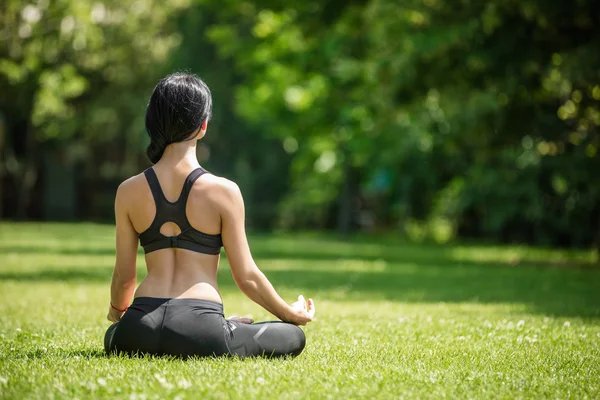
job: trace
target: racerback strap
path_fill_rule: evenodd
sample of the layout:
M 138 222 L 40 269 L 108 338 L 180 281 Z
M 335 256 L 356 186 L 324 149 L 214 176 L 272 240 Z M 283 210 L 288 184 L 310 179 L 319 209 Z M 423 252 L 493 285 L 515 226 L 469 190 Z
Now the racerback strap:
M 186 215 L 187 199 L 196 180 L 208 171 L 200 167 L 194 170 L 187 176 L 178 199 L 174 202 L 170 202 L 166 198 L 153 168 L 148 168 L 144 173 L 155 202 L 156 210 L 155 218 L 148 229 L 140 234 L 139 238 L 146 254 L 153 251 L 165 248 L 181 248 L 207 254 L 219 255 L 222 244 L 221 234 L 206 234 L 194 229 L 189 222 Z M 160 233 L 161 226 L 167 222 L 175 222 L 182 231 L 179 235 L 168 237 Z
M 195 181 L 202 175 L 207 172 L 204 168 L 200 167 L 191 172 L 186 178 L 182 190 L 178 199 L 174 202 L 169 202 L 165 197 L 155 172 L 153 168 L 149 168 L 144 171 L 145 176 L 147 180 L 157 207 L 157 215 L 160 203 L 177 204 L 183 201 L 184 203 L 183 211 L 185 214 L 185 202 Z

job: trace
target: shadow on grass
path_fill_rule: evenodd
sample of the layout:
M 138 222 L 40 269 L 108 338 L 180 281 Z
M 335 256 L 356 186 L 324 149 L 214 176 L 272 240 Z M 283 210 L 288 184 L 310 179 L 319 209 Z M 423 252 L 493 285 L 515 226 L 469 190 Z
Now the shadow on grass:
M 273 259 L 283 260 L 336 261 L 343 259 L 353 259 L 365 261 L 382 261 L 393 263 L 443 264 L 462 265 L 474 264 L 473 261 L 457 259 L 453 253 L 453 247 L 426 243 L 418 244 L 402 242 L 394 244 L 384 244 L 376 242 L 357 242 L 355 247 L 352 242 L 346 243 L 347 247 L 336 251 L 336 247 L 328 248 L 326 242 L 320 241 L 318 247 L 304 246 L 293 247 L 288 245 L 294 240 L 287 238 L 286 248 L 279 249 L 265 241 L 258 241 L 252 244 L 252 253 L 256 259 L 268 260 Z M 115 251 L 113 247 L 63 247 L 57 248 L 41 246 L 19 246 L 0 244 L 0 254 L 41 254 L 91 256 L 115 256 Z M 567 260 L 556 260 L 528 255 L 522 261 L 517 255 L 515 261 L 518 266 L 554 266 L 598 269 L 599 264 L 590 262 Z M 509 266 L 509 261 L 477 262 L 478 265 Z M 469 252 L 477 252 L 478 246 L 464 246 Z M 137 254 L 144 255 L 143 250 L 140 246 Z M 226 254 L 222 251 L 222 258 L 227 259 Z
M 44 348 L 37 349 L 21 350 L 18 349 L 10 352 L 10 354 L 4 355 L 0 355 L 0 360 L 10 358 L 11 360 L 18 359 L 44 359 L 48 358 L 59 359 L 88 359 L 107 358 L 109 357 L 103 350 L 93 349 L 65 350 L 61 349 L 52 349 L 48 350 Z
M 0 244 L 0 254 L 8 254 L 12 253 L 21 254 L 49 254 L 60 255 L 107 256 L 115 256 L 115 249 L 106 247 L 89 248 L 79 247 L 62 247 L 58 248 L 41 246 L 19 245 L 12 245 Z M 143 251 L 140 247 L 139 253 L 143 254 Z
M 49 359 L 53 360 L 80 359 L 85 360 L 114 358 L 118 357 L 133 360 L 145 360 L 154 362 L 158 360 L 175 363 L 196 360 L 214 359 L 214 357 L 191 357 L 187 358 L 167 355 L 137 354 L 131 354 L 124 352 L 115 352 L 108 354 L 102 349 L 93 348 L 73 350 L 55 349 L 48 350 L 44 346 L 36 349 L 16 349 L 7 354 L 0 353 L 0 361 L 7 360 L 18 360 L 23 359 L 27 360 L 36 359 Z M 231 359 L 237 359 L 234 357 Z
M 418 261 L 406 259 L 401 262 L 389 263 L 378 270 L 368 270 L 354 271 L 343 268 L 343 264 L 334 263 L 327 259 L 294 257 L 289 269 L 269 269 L 269 264 L 265 262 L 264 271 L 276 288 L 295 290 L 326 298 L 361 300 L 378 299 L 402 302 L 449 303 L 473 302 L 483 304 L 506 303 L 524 304 L 533 312 L 558 316 L 600 317 L 600 270 L 587 268 L 536 267 L 534 263 L 527 266 L 510 267 L 504 264 L 458 261 L 446 259 L 435 262 L 424 257 Z M 0 280 L 8 280 L 32 282 L 89 282 L 110 284 L 112 267 L 91 265 L 86 267 L 66 268 L 47 267 L 36 271 L 20 272 L 16 271 L 0 272 Z M 219 275 L 219 284 L 222 292 L 237 290 L 228 269 L 223 269 Z M 304 261 L 306 266 L 298 267 L 299 263 Z

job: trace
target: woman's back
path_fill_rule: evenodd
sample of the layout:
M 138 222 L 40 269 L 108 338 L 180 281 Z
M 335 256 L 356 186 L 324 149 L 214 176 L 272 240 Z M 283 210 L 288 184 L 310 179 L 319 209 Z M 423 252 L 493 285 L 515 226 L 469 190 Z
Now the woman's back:
M 219 256 L 173 247 L 169 247 L 146 253 L 146 260 L 148 274 L 135 293 L 135 297 L 196 298 L 221 302 L 217 284 L 217 275 Z M 220 179 L 205 172 L 192 185 L 185 204 L 178 204 L 192 228 L 207 235 L 221 235 L 221 219 L 218 204 Z M 152 225 L 155 218 L 159 219 L 155 198 L 145 174 L 140 174 L 125 182 L 123 189 L 127 191 L 126 197 L 128 214 L 132 225 L 138 235 L 147 231 Z M 166 202 L 174 203 L 180 198 L 186 179 L 195 168 L 191 166 L 172 167 L 158 163 L 153 169 Z M 167 222 L 156 227 L 163 236 L 176 238 L 182 231 L 182 227 L 173 222 Z
M 115 201 L 116 233 L 116 260 L 111 287 L 111 300 L 108 319 L 116 323 L 105 334 L 105 350 L 133 353 L 164 354 L 179 356 L 259 356 L 298 355 L 305 346 L 304 333 L 295 324 L 307 324 L 314 314 L 314 303 L 309 299 L 307 304 L 301 296 L 291 307 L 279 295 L 252 259 L 244 226 L 245 213 L 242 195 L 237 185 L 226 179 L 213 176 L 199 166 L 196 156 L 197 141 L 205 136 L 212 103 L 209 88 L 195 76 L 187 74 L 174 74 L 161 80 L 154 89 L 146 111 L 146 128 L 151 140 L 146 153 L 154 166 L 124 182 L 118 188 Z M 237 320 L 226 320 L 217 284 L 217 273 L 221 248 L 225 248 L 234 281 L 247 296 L 282 320 L 295 323 L 273 322 L 247 324 Z M 144 249 L 149 274 L 135 291 L 137 250 L 140 244 Z

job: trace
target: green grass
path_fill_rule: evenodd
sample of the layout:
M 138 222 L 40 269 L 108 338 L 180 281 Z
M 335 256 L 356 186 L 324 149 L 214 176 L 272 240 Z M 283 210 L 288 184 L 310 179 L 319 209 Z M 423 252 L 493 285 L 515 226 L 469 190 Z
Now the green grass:
M 341 241 L 322 235 L 266 235 L 250 237 L 257 263 L 289 302 L 301 293 L 316 299 L 318 320 L 306 327 L 307 347 L 299 358 L 287 360 L 261 360 L 211 359 L 186 361 L 166 359 L 106 357 L 102 350 L 102 336 L 109 323 L 105 320 L 114 255 L 113 227 L 89 224 L 4 224 L 0 224 L 0 398 L 90 398 L 115 397 L 127 399 L 200 398 L 443 398 L 598 398 L 600 394 L 600 269 L 591 264 L 597 254 L 520 247 L 411 244 L 393 238 Z M 271 316 L 241 294 L 233 282 L 225 259 L 219 277 L 227 315 L 251 315 L 260 320 Z M 144 275 L 143 258 L 140 254 L 138 265 L 140 278 Z

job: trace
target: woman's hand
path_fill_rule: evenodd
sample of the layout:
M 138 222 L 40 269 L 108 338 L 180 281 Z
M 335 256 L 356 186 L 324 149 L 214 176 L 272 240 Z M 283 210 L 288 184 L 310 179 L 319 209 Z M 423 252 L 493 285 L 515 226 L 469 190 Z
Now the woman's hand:
M 111 322 L 117 322 L 120 320 L 124 313 L 114 309 L 112 306 L 109 306 L 109 310 L 108 312 L 107 319 Z
M 315 304 L 313 300 L 309 298 L 307 302 L 301 294 L 297 301 L 291 304 L 290 308 L 292 313 L 287 317 L 288 322 L 298 325 L 305 325 L 310 322 L 314 319 L 315 311 Z
M 228 318 L 227 319 L 227 320 L 234 321 L 244 324 L 250 324 L 254 323 L 254 319 L 249 317 L 244 317 L 232 316 Z

